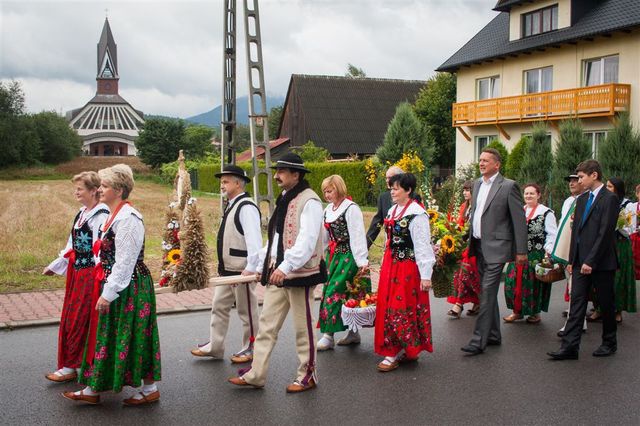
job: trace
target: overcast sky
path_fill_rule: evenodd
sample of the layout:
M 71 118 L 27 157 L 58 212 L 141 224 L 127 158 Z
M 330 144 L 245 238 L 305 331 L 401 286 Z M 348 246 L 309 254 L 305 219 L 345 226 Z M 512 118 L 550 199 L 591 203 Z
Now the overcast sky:
M 106 12 L 117 44 L 121 95 L 135 107 L 146 113 L 185 117 L 208 111 L 221 103 L 223 0 L 191 1 L 176 0 L 164 2 L 148 0 L 110 1 L 0 0 L 0 80 L 16 79 L 22 83 L 29 111 L 53 110 L 62 112 L 83 106 L 95 93 L 96 51 Z M 267 93 L 285 96 L 291 73 L 326 75 L 344 75 L 349 62 L 361 67 L 369 77 L 412 79 L 426 79 L 441 64 L 497 14 L 491 10 L 497 0 L 259 0 Z M 246 93 L 246 64 L 243 50 L 238 51 L 238 96 Z M 243 23 L 238 21 L 239 48 L 244 48 Z M 237 0 L 240 18 L 243 0 Z

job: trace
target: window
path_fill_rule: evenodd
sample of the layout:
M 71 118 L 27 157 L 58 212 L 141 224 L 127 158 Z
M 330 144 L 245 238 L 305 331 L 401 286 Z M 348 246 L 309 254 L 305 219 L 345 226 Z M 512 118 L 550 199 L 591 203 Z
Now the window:
M 553 90 L 553 67 L 547 67 L 524 71 L 524 91 L 526 94 L 544 92 Z
M 527 37 L 551 31 L 558 29 L 558 4 L 528 13 L 522 15 L 522 36 Z
M 490 143 L 494 140 L 498 139 L 497 135 L 488 135 L 484 136 L 475 136 L 476 153 L 475 157 L 477 161 L 483 149 Z
M 584 61 L 583 77 L 583 86 L 589 86 L 612 83 L 618 83 L 618 77 L 619 59 L 618 55 L 611 56 L 587 60 Z
M 477 100 L 480 100 L 500 97 L 500 76 L 495 76 L 493 77 L 483 78 L 477 80 Z
M 608 132 L 606 131 L 593 131 L 591 132 L 585 132 L 584 135 L 588 138 L 591 143 L 592 149 L 592 158 L 597 160 L 597 155 L 600 144 L 606 139 Z

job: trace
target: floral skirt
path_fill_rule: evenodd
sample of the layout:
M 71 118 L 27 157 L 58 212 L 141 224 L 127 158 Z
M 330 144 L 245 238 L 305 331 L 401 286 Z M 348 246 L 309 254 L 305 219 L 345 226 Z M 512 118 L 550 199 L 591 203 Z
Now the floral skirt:
M 543 311 L 547 313 L 549 306 L 552 284 L 539 281 L 535 277 L 535 264 L 544 258 L 544 251 L 533 251 L 528 253 L 528 263 L 523 267 L 522 284 L 522 310 L 518 314 L 525 315 L 536 315 Z M 506 275 L 504 289 L 507 307 L 514 311 L 515 303 L 515 296 L 517 284 L 517 271 L 515 263 L 508 264 Z
M 403 348 L 408 358 L 416 359 L 421 351 L 433 352 L 429 293 L 420 290 L 420 275 L 416 262 L 411 260 L 397 261 L 392 258 L 391 253 L 388 249 L 385 253 L 380 273 L 376 313 L 374 347 L 377 354 L 384 356 L 396 356 Z
M 468 248 L 463 251 L 460 267 L 454 274 L 453 281 L 453 294 L 446 299 L 450 304 L 458 304 L 463 305 L 469 303 L 479 304 L 479 296 L 481 288 L 480 279 L 475 256 L 469 257 Z
M 341 313 L 342 305 L 347 298 L 347 286 L 357 274 L 358 268 L 351 252 L 346 253 L 334 253 L 333 257 L 330 261 L 327 253 L 326 262 L 328 266 L 328 277 L 323 289 L 323 297 L 320 305 L 319 320 L 319 325 L 321 332 L 326 333 L 340 332 L 348 328 L 342 323 Z M 367 292 L 371 292 L 371 284 L 368 280 Z
M 157 381 L 161 380 L 161 358 L 156 313 L 155 293 L 152 278 L 148 275 L 136 275 L 128 287 L 121 291 L 118 298 L 111 302 L 108 313 L 100 314 L 97 326 L 95 354 L 92 360 L 84 359 L 78 381 L 90 387 L 96 392 L 111 390 L 119 393 L 123 386 L 140 387 L 143 379 Z
M 94 307 L 92 303 L 92 294 L 94 282 L 94 267 L 76 270 L 73 265 L 69 264 L 64 298 L 59 329 L 58 342 L 58 367 L 79 368 L 82 362 L 82 358 L 89 328 L 91 314 Z
M 634 261 L 631 242 L 628 238 L 619 237 L 616 244 L 619 263 L 619 268 L 616 272 L 615 277 L 615 295 L 616 311 L 637 312 L 636 291 L 636 286 L 634 266 Z

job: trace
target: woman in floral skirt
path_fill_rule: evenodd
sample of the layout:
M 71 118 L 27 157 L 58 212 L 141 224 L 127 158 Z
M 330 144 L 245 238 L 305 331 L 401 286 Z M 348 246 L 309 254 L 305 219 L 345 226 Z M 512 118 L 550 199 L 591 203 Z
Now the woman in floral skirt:
M 347 189 L 344 181 L 340 175 L 333 175 L 326 178 L 322 183 L 322 189 L 325 199 L 329 203 L 324 212 L 324 241 L 327 246 L 326 264 L 328 265 L 328 278 L 323 290 L 323 296 L 320 307 L 319 320 L 320 330 L 323 334 L 316 347 L 320 351 L 334 348 L 334 333 L 346 330 L 341 317 L 341 308 L 347 297 L 348 288 L 355 278 L 366 280 L 364 290 L 368 293 L 371 289 L 370 279 L 363 277 L 368 269 L 368 254 L 363 216 L 361 211 L 357 204 L 347 198 Z M 360 334 L 350 330 L 346 336 L 337 342 L 338 345 L 360 344 Z
M 478 314 L 479 310 L 480 279 L 475 256 L 468 256 L 468 247 L 462 254 L 462 258 L 460 261 L 460 268 L 454 273 L 453 294 L 447 298 L 447 302 L 454 304 L 446 314 L 459 319 L 466 303 L 473 303 L 473 308 L 467 311 L 467 315 L 473 316 Z M 469 219 L 470 211 L 471 194 L 473 183 L 472 181 L 466 181 L 463 185 L 463 192 L 464 202 L 461 204 L 457 220 L 457 225 L 462 229 Z M 468 238 L 468 232 L 466 237 Z
M 528 264 L 521 269 L 513 262 L 508 265 L 505 281 L 505 295 L 507 307 L 514 312 L 502 319 L 509 324 L 527 316 L 526 322 L 532 324 L 538 323 L 542 320 L 539 315 L 541 311 L 548 312 L 551 290 L 551 284 L 541 282 L 535 278 L 535 264 L 541 261 L 545 256 L 549 256 L 553 249 L 557 232 L 557 224 L 553 211 L 539 202 L 541 195 L 541 189 L 537 184 L 531 183 L 524 186 L 525 216 L 527 221 L 528 237 Z
M 92 250 L 94 241 L 98 238 L 99 228 L 104 222 L 109 213 L 106 205 L 99 202 L 99 194 L 100 180 L 96 172 L 90 171 L 80 173 L 72 178 L 76 200 L 83 205 L 75 217 L 66 247 L 60 253 L 59 257 L 43 270 L 43 275 L 66 274 L 65 293 L 59 329 L 58 344 L 58 370 L 44 376 L 49 380 L 60 383 L 76 380 L 81 363 L 86 339 L 88 333 L 90 316 L 94 306 L 91 299 L 94 283 L 94 274 L 95 262 Z
M 386 247 L 380 274 L 376 312 L 374 348 L 376 353 L 385 357 L 377 366 L 379 371 L 387 372 L 397 369 L 401 360 L 416 360 L 421 351 L 433 352 L 431 327 L 429 293 L 435 257 L 431 244 L 429 221 L 426 211 L 411 197 L 416 187 L 416 178 L 412 173 L 394 175 L 389 182 L 393 204 L 384 222 L 386 234 Z
M 94 404 L 100 401 L 100 392 L 107 391 L 120 392 L 125 385 L 137 388 L 135 394 L 122 401 L 127 405 L 143 405 L 159 400 L 160 395 L 155 383 L 161 378 L 160 348 L 156 316 L 154 287 L 149 271 L 143 262 L 144 252 L 144 226 L 141 214 L 126 201 L 134 185 L 133 175 L 129 166 L 120 164 L 98 172 L 102 182 L 100 189 L 101 199 L 109 208 L 111 213 L 100 230 L 100 236 L 94 247 L 94 254 L 99 255 L 100 263 L 96 269 L 96 291 L 93 296 L 96 303 L 79 378 L 79 382 L 87 386 L 79 392 L 66 392 L 62 395 L 69 399 Z

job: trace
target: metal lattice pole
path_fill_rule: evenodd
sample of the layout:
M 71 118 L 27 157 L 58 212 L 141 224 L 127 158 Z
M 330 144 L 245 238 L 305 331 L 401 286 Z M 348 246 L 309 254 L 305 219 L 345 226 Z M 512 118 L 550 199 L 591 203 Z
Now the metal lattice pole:
M 236 0 L 224 0 L 224 10 L 223 75 L 223 97 L 221 123 L 221 172 L 228 164 L 235 164 L 235 145 L 236 109 Z M 224 212 L 225 201 L 221 196 L 221 206 Z

